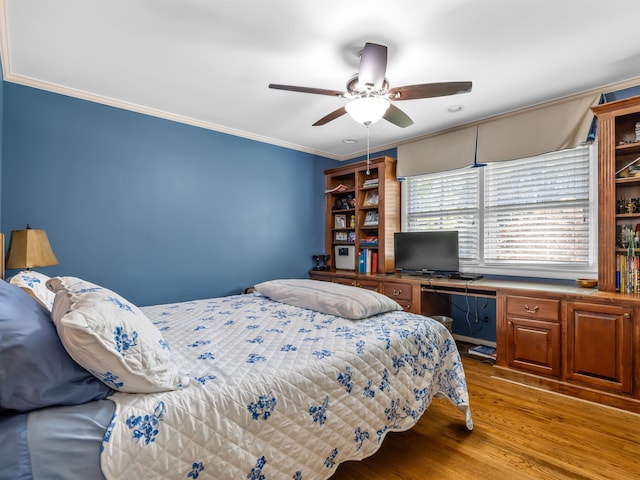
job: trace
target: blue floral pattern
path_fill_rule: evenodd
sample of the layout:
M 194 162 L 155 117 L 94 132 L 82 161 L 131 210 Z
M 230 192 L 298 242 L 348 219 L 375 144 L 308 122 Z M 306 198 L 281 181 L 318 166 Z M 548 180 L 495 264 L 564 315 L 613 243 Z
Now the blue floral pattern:
M 271 415 L 274 410 L 277 403 L 276 399 L 271 392 L 270 394 L 266 395 L 261 395 L 256 402 L 254 402 L 248 405 L 247 408 L 251 415 L 254 420 L 260 420 L 258 419 L 267 420 Z
M 269 478 L 329 478 L 341 461 L 360 459 L 375 453 L 388 431 L 406 430 L 416 423 L 435 395 L 446 398 L 463 412 L 467 428 L 472 428 L 465 377 L 455 343 L 444 326 L 426 317 L 398 311 L 354 321 L 278 303 L 254 293 L 185 303 L 145 307 L 141 310 L 159 327 L 167 327 L 165 337 L 172 346 L 172 358 L 184 374 L 193 379 L 184 390 L 148 395 L 115 394 L 112 398 L 118 405 L 119 416 L 104 443 L 103 471 L 108 479 L 127 477 L 148 478 L 145 466 L 170 453 L 173 462 L 154 463 L 154 475 L 170 478 L 200 478 L 265 480 Z M 172 447 L 190 444 L 185 453 Z M 292 441 L 296 449 L 287 450 Z M 283 442 L 283 434 L 291 437 Z
M 129 350 L 133 347 L 137 346 L 138 332 L 134 331 L 130 333 L 125 332 L 121 326 L 117 326 L 114 330 L 114 341 L 116 350 L 124 357 L 128 350 Z
M 309 412 L 313 420 L 313 422 L 321 426 L 323 426 L 327 418 L 327 409 L 329 405 L 329 398 L 330 397 L 326 396 L 322 404 L 317 406 L 310 407 Z
M 126 424 L 129 429 L 133 431 L 133 439 L 138 441 L 142 438 L 144 440 L 144 444 L 147 445 L 155 441 L 159 431 L 158 427 L 164 416 L 166 411 L 166 407 L 164 402 L 160 401 L 152 413 L 141 416 L 131 416 L 126 420 Z
M 266 460 L 264 456 L 261 456 L 257 461 L 255 465 L 247 475 L 246 478 L 250 480 L 265 480 L 265 476 L 262 472 L 262 470 L 266 464 Z
M 121 388 L 125 384 L 120 381 L 118 376 L 109 371 L 102 373 L 94 371 L 96 370 L 91 370 L 91 373 L 107 385 L 115 389 Z
M 191 470 L 187 473 L 187 478 L 195 479 L 194 480 L 198 478 L 200 474 L 204 471 L 204 467 L 203 462 L 194 462 L 192 465 Z

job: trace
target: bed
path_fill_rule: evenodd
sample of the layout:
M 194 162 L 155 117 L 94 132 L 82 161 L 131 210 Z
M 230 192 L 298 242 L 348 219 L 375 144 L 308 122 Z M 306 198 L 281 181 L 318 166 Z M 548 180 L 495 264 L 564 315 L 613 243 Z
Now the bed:
M 0 383 L 0 446 L 0 478 L 107 478 L 324 479 L 330 477 L 341 462 L 366 458 L 377 451 L 388 432 L 410 429 L 436 396 L 446 398 L 460 410 L 460 420 L 471 430 L 473 426 L 463 368 L 454 342 L 446 328 L 434 320 L 402 311 L 389 299 L 374 292 L 310 280 L 274 280 L 257 285 L 255 293 L 139 308 L 104 287 L 73 277 L 48 278 L 34 272 L 21 272 L 23 280 L 0 281 Z M 23 369 L 8 357 L 7 350 L 32 342 L 33 331 L 20 338 L 5 328 L 15 314 L 46 332 L 67 364 L 38 359 L 44 341 L 27 349 L 30 362 Z M 61 368 L 73 370 L 66 378 L 52 379 Z M 136 349 L 148 349 L 138 356 Z

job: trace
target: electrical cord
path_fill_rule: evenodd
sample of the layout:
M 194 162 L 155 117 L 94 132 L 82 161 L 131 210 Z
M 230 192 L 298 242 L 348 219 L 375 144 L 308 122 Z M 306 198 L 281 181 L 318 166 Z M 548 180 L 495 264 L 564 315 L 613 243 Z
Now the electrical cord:
M 464 291 L 465 297 L 466 307 L 465 318 L 469 331 L 472 336 L 480 332 L 483 326 L 481 322 L 479 322 L 478 308 L 477 303 L 477 297 L 474 296 L 475 303 L 474 307 L 476 323 L 480 326 L 475 332 L 470 321 L 471 307 L 469 301 L 468 286 L 468 282 L 465 282 L 465 293 Z
M 447 298 L 450 307 L 454 307 L 465 314 L 465 319 L 469 332 L 471 336 L 475 335 L 481 331 L 484 325 L 479 320 L 478 301 L 478 297 L 474 295 L 474 310 L 476 322 L 480 327 L 475 331 L 470 321 L 471 310 L 471 306 L 469 302 L 469 291 L 468 289 L 469 281 L 465 281 L 464 293 L 466 308 L 463 308 L 456 304 L 451 299 L 452 292 L 438 291 L 437 287 L 432 284 L 430 278 L 428 278 L 428 286 L 431 291 L 439 296 Z M 482 305 L 481 309 L 487 308 L 488 304 L 488 299 L 485 299 L 484 305 Z

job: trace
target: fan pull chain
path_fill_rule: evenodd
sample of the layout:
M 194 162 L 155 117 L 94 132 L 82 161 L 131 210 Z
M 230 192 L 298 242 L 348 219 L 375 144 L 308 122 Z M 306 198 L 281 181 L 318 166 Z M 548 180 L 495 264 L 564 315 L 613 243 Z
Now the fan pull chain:
M 366 163 L 367 167 L 366 174 L 367 176 L 370 175 L 370 126 L 370 122 L 366 122 L 365 125 L 367 129 L 367 156 Z

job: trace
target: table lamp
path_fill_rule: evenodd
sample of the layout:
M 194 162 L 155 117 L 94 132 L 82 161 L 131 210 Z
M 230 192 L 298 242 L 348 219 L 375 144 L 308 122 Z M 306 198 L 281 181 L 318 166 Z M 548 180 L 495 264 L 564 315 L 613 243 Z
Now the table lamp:
M 28 270 L 32 268 L 57 265 L 59 263 L 54 254 L 51 247 L 45 230 L 32 229 L 27 223 L 26 229 L 13 231 L 12 230 L 11 234 L 6 262 L 6 269 L 24 269 Z

